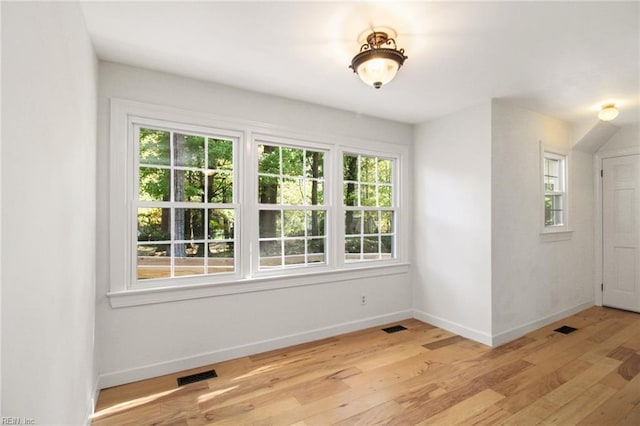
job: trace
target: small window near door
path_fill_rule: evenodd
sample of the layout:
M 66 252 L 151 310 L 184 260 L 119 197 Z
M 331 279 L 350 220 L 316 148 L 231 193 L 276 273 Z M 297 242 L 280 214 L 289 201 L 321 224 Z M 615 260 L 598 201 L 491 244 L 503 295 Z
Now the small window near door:
M 566 156 L 548 152 L 545 151 L 543 159 L 543 176 L 544 198 L 544 225 L 545 231 L 563 230 L 566 228 L 568 216 L 567 211 L 567 206 L 566 163 L 567 165 Z

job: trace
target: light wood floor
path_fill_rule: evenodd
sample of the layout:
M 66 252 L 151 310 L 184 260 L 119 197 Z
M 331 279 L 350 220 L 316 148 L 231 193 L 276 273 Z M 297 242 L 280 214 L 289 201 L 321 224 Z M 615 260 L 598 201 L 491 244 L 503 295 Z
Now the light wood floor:
M 388 335 L 378 327 L 149 380 L 102 390 L 92 425 L 160 425 L 251 424 L 270 425 L 389 424 L 393 425 L 504 424 L 516 425 L 543 424 L 640 425 L 640 314 L 594 307 L 500 347 L 492 349 L 415 320 L 400 321 L 408 330 Z M 214 367 L 219 377 L 177 388 L 175 378 Z M 578 328 L 575 333 L 564 335 L 551 331 L 563 324 Z

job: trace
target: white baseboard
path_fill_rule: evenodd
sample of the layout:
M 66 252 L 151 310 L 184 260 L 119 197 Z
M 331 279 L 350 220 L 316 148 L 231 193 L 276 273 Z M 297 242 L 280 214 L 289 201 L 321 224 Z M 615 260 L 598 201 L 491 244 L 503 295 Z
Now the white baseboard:
M 91 426 L 92 420 L 93 415 L 94 415 L 100 389 L 99 386 L 99 377 L 95 376 L 93 386 L 93 391 L 89 402 L 89 406 L 87 409 L 86 421 L 85 426 Z
M 545 317 L 522 325 L 497 334 L 489 334 L 424 312 L 418 310 L 414 310 L 414 318 L 427 323 L 457 334 L 489 346 L 496 347 L 514 340 L 521 337 L 530 332 L 572 315 L 576 313 L 594 306 L 594 301 L 589 301 L 550 315 Z
M 183 358 L 100 375 L 99 384 L 100 389 L 155 377 L 163 375 L 242 357 L 334 336 L 397 321 L 413 318 L 413 310 L 406 310 L 344 323 L 300 333 L 293 334 L 272 339 L 259 341 L 244 345 L 227 348 Z
M 491 346 L 492 340 L 492 336 L 482 331 L 474 329 L 446 319 L 418 310 L 414 310 L 413 315 L 416 319 L 462 336 L 489 346 Z
M 183 358 L 100 375 L 97 385 L 93 402 L 97 401 L 98 390 L 114 386 L 150 378 L 242 357 L 334 336 L 363 329 L 397 321 L 414 318 L 486 345 L 495 347 L 516 339 L 532 331 L 591 307 L 595 304 L 590 301 L 494 335 L 418 310 L 406 310 L 344 323 L 300 333 L 228 348 Z
M 498 346 L 507 343 L 525 335 L 530 332 L 538 329 L 557 321 L 570 316 L 576 313 L 594 306 L 595 305 L 594 301 L 589 301 L 550 315 L 545 317 L 522 325 L 494 335 L 492 337 L 492 342 L 491 346 Z

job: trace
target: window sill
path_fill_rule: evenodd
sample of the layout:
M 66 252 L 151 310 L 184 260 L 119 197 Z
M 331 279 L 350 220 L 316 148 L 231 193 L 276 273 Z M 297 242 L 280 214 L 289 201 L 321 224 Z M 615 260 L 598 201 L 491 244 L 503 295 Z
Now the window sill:
M 540 233 L 540 238 L 542 242 L 549 242 L 564 241 L 572 239 L 573 234 L 574 230 L 561 229 L 563 230 L 545 230 Z
M 167 287 L 148 289 L 138 289 L 110 292 L 107 295 L 113 308 L 127 307 L 193 299 L 272 290 L 309 285 L 313 285 L 366 278 L 370 278 L 391 275 L 408 274 L 410 265 L 406 263 L 390 264 L 336 270 L 327 272 L 308 273 L 292 275 L 283 275 L 237 280 L 223 283 L 190 285 L 175 287 Z

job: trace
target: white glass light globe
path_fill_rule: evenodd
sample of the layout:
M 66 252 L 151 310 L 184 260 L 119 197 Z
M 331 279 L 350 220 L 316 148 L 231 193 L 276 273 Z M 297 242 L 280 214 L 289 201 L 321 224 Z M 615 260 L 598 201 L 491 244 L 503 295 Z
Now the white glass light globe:
M 359 77 L 366 84 L 378 88 L 390 82 L 397 74 L 399 67 L 398 62 L 391 59 L 377 57 L 379 58 L 373 58 L 362 63 L 356 70 Z
M 610 121 L 614 119 L 618 116 L 618 111 L 615 105 L 604 105 L 598 115 L 598 118 L 603 121 Z

